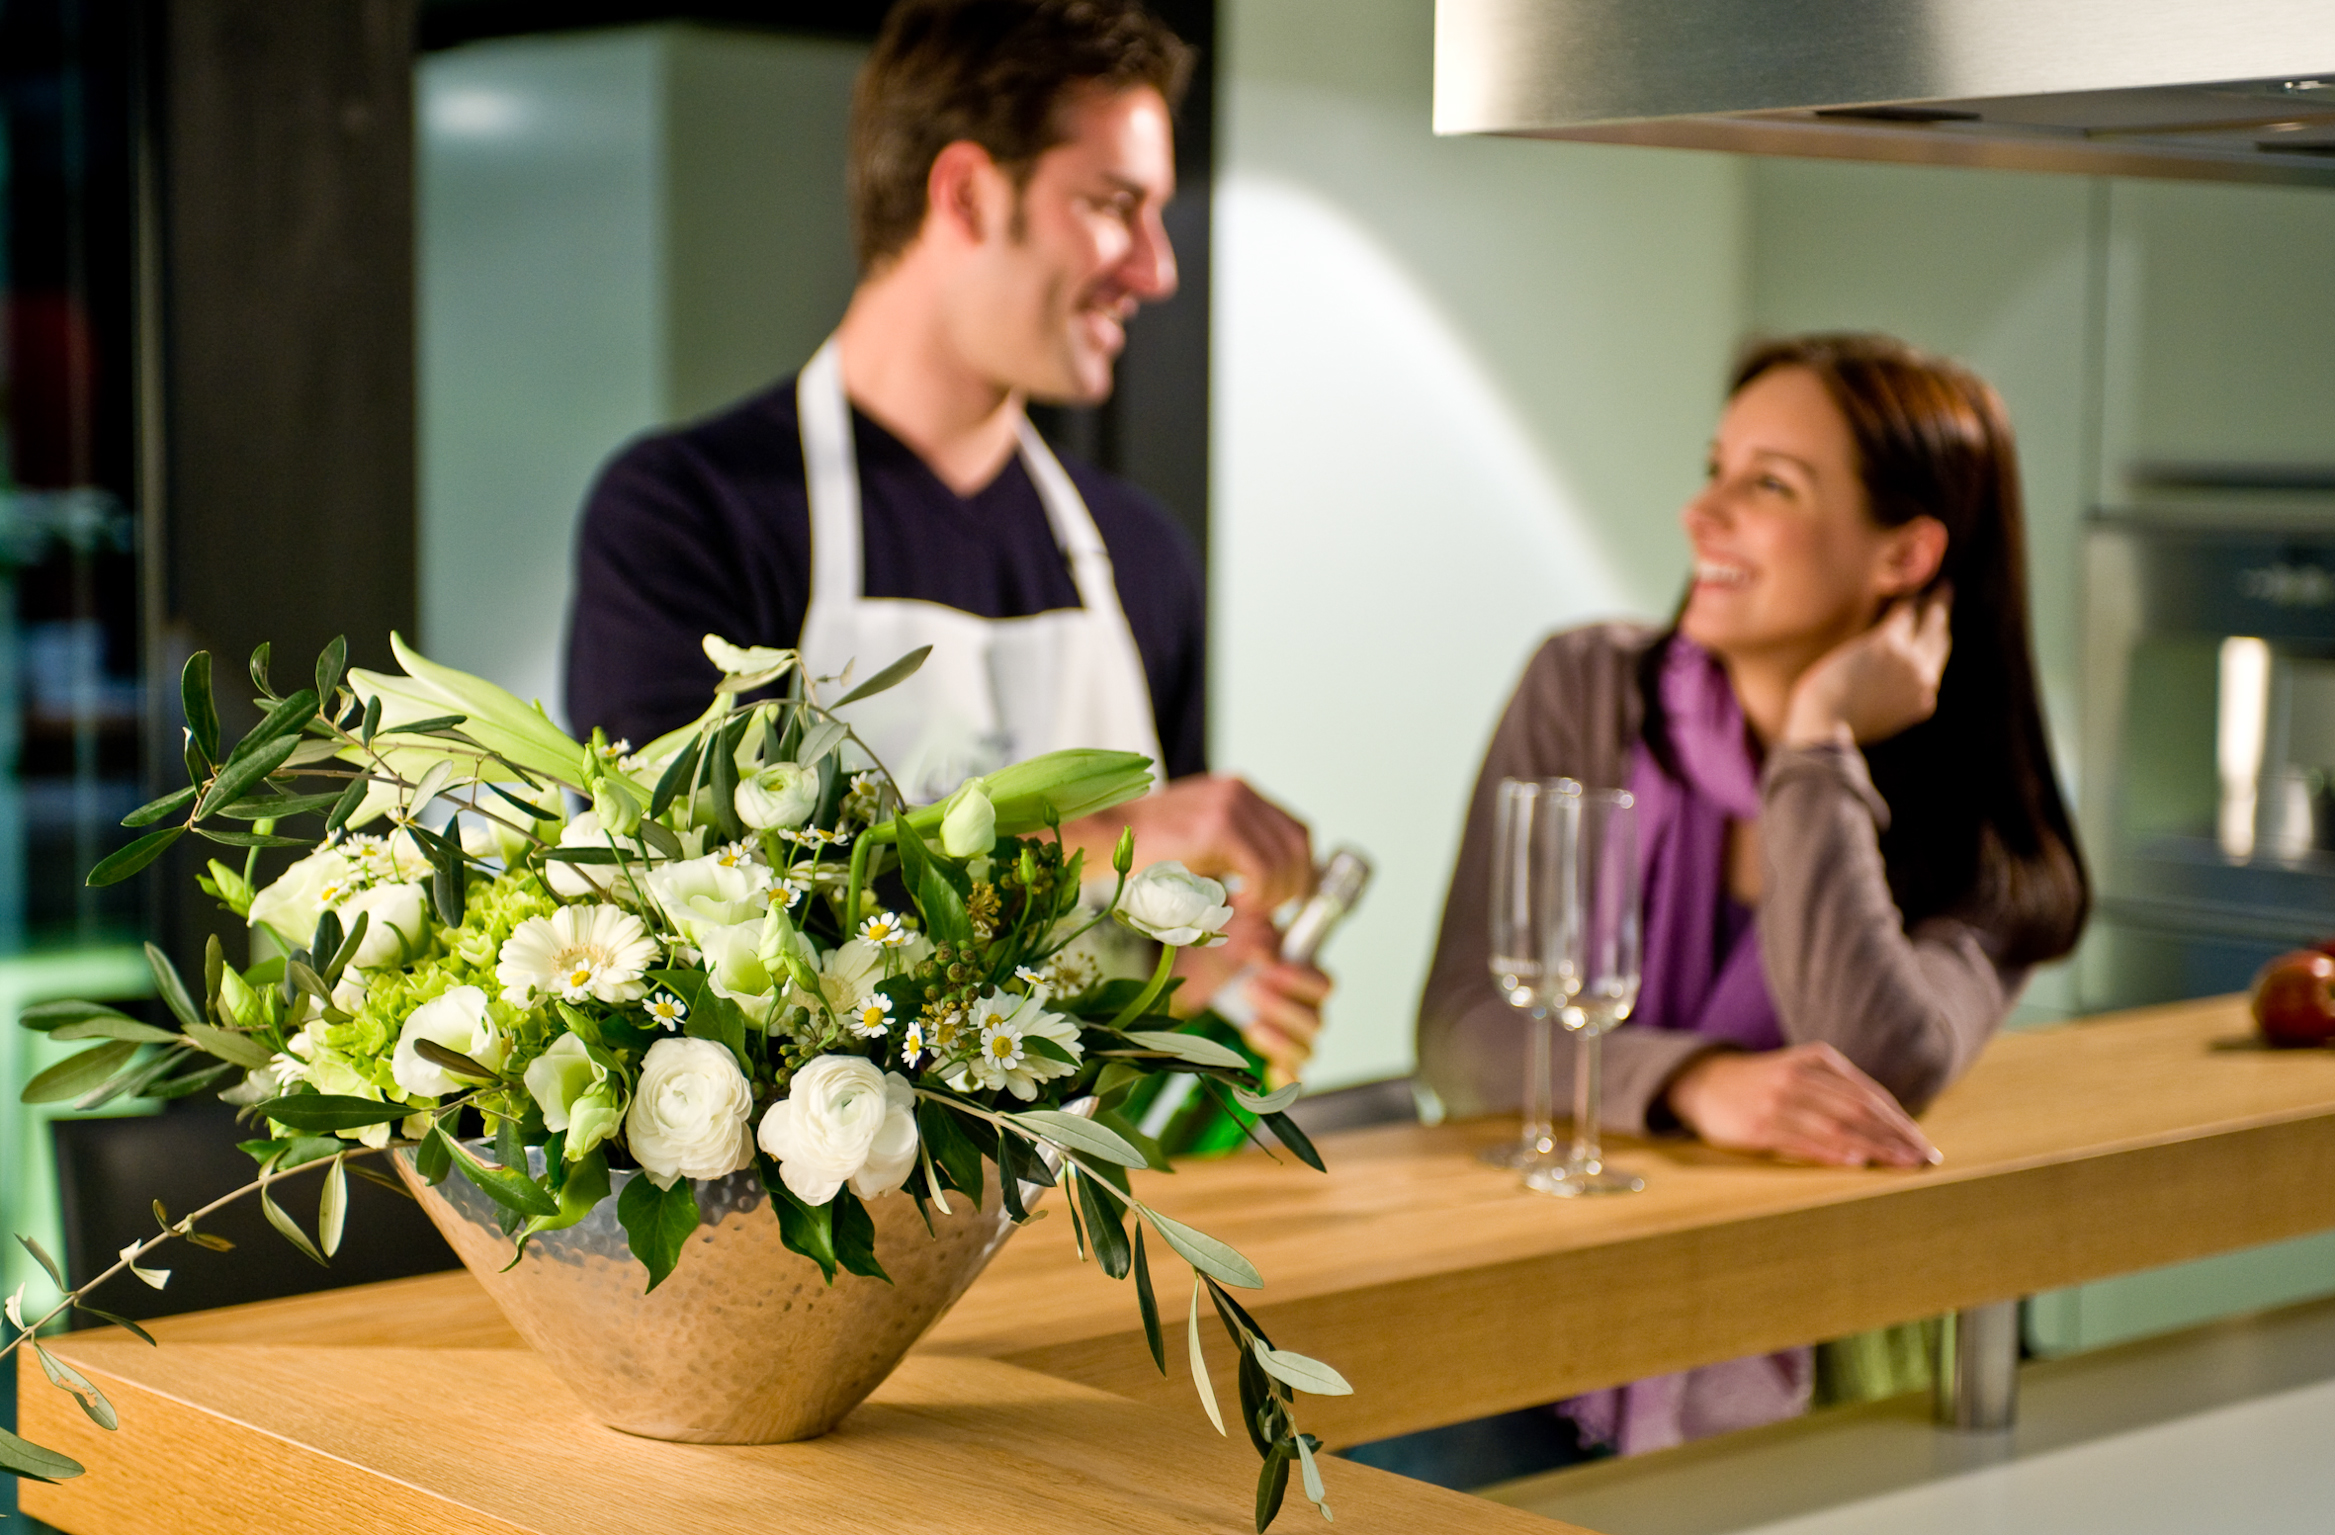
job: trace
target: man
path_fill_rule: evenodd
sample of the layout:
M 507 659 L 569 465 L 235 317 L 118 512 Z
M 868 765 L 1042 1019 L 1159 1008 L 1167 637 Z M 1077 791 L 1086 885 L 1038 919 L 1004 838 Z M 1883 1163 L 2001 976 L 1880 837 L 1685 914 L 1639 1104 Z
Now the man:
M 1098 868 L 1127 823 L 1146 862 L 1176 857 L 1200 873 L 1236 877 L 1231 942 L 1183 956 L 1184 1001 L 1195 1008 L 1248 966 L 1249 1039 L 1286 1078 L 1308 1057 L 1328 978 L 1278 961 L 1268 913 L 1312 880 L 1307 829 L 1239 781 L 1204 773 L 1204 594 L 1193 553 L 1161 509 L 1130 485 L 1056 459 L 1026 423 L 1026 399 L 1086 404 L 1108 397 L 1127 318 L 1177 285 L 1161 212 L 1174 190 L 1171 114 L 1190 70 L 1190 50 L 1132 0 L 904 0 L 892 10 L 854 94 L 849 183 L 862 278 L 835 336 L 797 377 L 709 421 L 631 444 L 604 472 L 584 512 L 568 658 L 568 711 L 576 726 L 642 742 L 693 717 L 716 678 L 698 643 L 710 631 L 741 643 L 800 647 L 812 675 L 876 668 L 924 643 L 934 652 L 915 678 L 853 713 L 854 726 L 915 798 L 933 798 L 969 775 L 1066 745 L 1138 750 L 1161 764 L 1163 791 L 1063 830 Z

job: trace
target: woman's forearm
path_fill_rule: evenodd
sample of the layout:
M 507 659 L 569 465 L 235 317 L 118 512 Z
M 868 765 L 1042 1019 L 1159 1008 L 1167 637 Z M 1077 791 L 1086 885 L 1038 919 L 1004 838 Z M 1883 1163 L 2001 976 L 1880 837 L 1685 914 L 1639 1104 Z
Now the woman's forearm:
M 1827 1041 L 1911 1108 L 1924 1105 L 1966 1069 L 2008 1011 L 2024 973 L 1999 968 L 1987 952 L 1979 929 L 1962 920 L 1933 917 L 1908 934 L 1889 890 L 1878 839 L 1889 812 L 1872 787 L 1861 755 L 1851 746 L 1832 744 L 1775 752 L 1763 776 L 1761 824 L 1764 887 L 1760 918 L 1763 962 L 1786 1036 L 1794 1043 Z

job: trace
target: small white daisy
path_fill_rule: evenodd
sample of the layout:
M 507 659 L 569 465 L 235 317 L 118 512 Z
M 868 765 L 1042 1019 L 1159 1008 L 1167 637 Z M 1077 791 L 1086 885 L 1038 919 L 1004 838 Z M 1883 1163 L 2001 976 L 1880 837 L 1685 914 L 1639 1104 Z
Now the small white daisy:
M 880 948 L 897 948 L 906 943 L 912 934 L 912 930 L 906 919 L 896 913 L 885 911 L 866 919 L 862 924 L 857 935 L 861 940 Z
M 854 1033 L 863 1038 L 881 1037 L 888 1031 L 893 1004 L 891 998 L 880 993 L 870 992 L 859 1001 L 848 1015 L 848 1025 Z
M 1023 1052 L 1021 1033 L 1013 1027 L 1009 1016 L 993 1015 L 981 1028 L 980 1051 L 983 1063 L 989 1072 L 1001 1074 L 1011 1071 L 1022 1064 Z
M 746 867 L 760 863 L 758 846 L 746 839 L 725 843 L 710 856 L 723 867 Z
M 901 1040 L 901 1056 L 904 1063 L 914 1068 L 921 1064 L 921 1058 L 928 1053 L 930 1046 L 925 1020 L 921 1016 L 909 1021 Z
M 671 1030 L 678 1028 L 687 1016 L 688 1008 L 679 998 L 667 992 L 658 992 L 647 1001 L 646 1010 L 652 1020 L 664 1029 Z

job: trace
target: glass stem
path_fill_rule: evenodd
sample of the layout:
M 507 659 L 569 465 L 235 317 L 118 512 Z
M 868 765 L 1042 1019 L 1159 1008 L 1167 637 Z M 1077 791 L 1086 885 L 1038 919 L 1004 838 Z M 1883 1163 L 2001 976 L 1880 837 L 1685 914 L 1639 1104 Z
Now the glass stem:
M 1548 1008 L 1542 1006 L 1533 1008 L 1530 1018 L 1525 1109 L 1522 1141 L 1527 1153 L 1545 1153 L 1553 1147 L 1552 1026 Z
M 1568 1174 L 1578 1177 L 1593 1176 L 1601 1170 L 1602 1154 L 1599 1133 L 1601 1102 L 1601 1034 L 1585 1028 L 1577 1036 L 1572 1145 L 1567 1167 Z

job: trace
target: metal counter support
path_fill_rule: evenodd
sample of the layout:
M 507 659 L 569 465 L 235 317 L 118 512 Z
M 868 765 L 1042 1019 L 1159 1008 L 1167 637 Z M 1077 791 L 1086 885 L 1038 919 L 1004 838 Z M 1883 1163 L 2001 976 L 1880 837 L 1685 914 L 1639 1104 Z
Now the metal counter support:
M 1940 1425 L 1971 1432 L 1998 1432 L 2008 1430 L 2015 1424 L 2020 1350 L 2020 1302 L 2011 1300 L 1962 1310 L 1946 1316 L 1941 1330 L 1934 1408 L 1935 1419 Z

